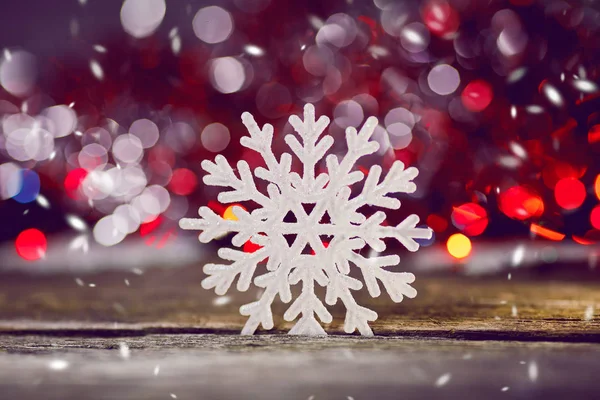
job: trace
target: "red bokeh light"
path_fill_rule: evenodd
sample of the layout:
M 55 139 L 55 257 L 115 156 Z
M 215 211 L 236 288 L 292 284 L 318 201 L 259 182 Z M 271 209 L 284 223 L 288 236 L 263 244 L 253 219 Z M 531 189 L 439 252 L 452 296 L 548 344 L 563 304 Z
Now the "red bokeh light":
M 153 232 L 158 228 L 159 228 L 163 220 L 162 216 L 159 216 L 154 219 L 143 223 L 142 223 L 139 228 L 140 236 L 144 237 Z
M 493 98 L 493 92 L 490 84 L 482 80 L 476 80 L 469 83 L 464 89 L 461 95 L 461 99 L 465 107 L 470 111 L 477 112 L 484 110 L 491 102 Z
M 440 0 L 435 0 L 427 3 L 422 10 L 423 20 L 425 24 L 432 34 L 445 38 L 448 38 L 457 32 L 459 25 L 459 15 L 447 2 Z
M 263 247 L 257 244 L 256 244 L 250 240 L 246 241 L 243 247 L 243 251 L 247 253 L 253 253 L 262 248 Z
M 592 209 L 590 216 L 590 220 L 591 224 L 595 229 L 600 230 L 600 206 L 597 206 Z
M 542 215 L 544 211 L 544 204 L 541 198 L 535 193 L 529 189 L 522 186 L 514 186 L 503 192 L 499 196 L 498 202 L 500 210 L 507 216 L 513 219 L 521 220 L 525 220 L 532 217 L 538 217 Z
M 597 176 L 594 183 L 594 191 L 596 196 L 600 201 L 600 175 L 597 175 Z
M 600 125 L 596 124 L 591 127 L 588 132 L 588 142 L 593 145 L 599 142 L 600 142 Z
M 45 256 L 47 248 L 47 241 L 45 235 L 37 229 L 31 229 L 23 230 L 15 240 L 15 247 L 17 252 L 23 259 L 31 261 L 37 260 Z
M 192 193 L 197 185 L 197 178 L 195 174 L 191 170 L 184 168 L 180 168 L 175 170 L 174 170 L 170 181 L 168 185 L 169 189 L 175 194 L 184 196 Z
M 448 227 L 448 223 L 446 219 L 436 214 L 431 214 L 427 217 L 426 224 L 436 233 L 440 233 L 444 232 L 447 228 Z
M 581 181 L 573 178 L 563 178 L 556 183 L 554 193 L 557 204 L 564 209 L 569 210 L 575 209 L 582 205 L 585 199 L 586 195 L 585 187 Z
M 479 205 L 475 203 L 467 203 L 453 209 L 452 216 L 453 224 L 465 234 L 469 236 L 477 236 L 484 232 L 488 224 L 488 220 L 487 211 Z
M 542 176 L 544 183 L 548 188 L 553 189 L 558 181 L 565 178 L 570 178 L 579 179 L 584 175 L 588 167 L 586 166 L 577 167 L 565 162 L 552 160 L 547 163 L 542 172 Z
M 78 192 L 81 184 L 83 180 L 84 180 L 88 173 L 85 169 L 81 168 L 77 168 L 68 172 L 65 178 L 64 183 L 65 190 L 68 196 L 73 199 L 77 199 L 80 197 Z

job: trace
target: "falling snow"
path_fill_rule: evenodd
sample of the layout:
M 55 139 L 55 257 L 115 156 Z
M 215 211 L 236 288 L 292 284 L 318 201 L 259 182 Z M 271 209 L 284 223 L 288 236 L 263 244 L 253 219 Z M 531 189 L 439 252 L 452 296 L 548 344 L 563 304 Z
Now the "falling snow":
M 331 306 L 341 300 L 346 309 L 344 329 L 348 334 L 357 330 L 364 335 L 374 335 L 368 323 L 377 319 L 377 313 L 358 304 L 351 291 L 363 288 L 363 282 L 349 275 L 352 264 L 360 269 L 369 294 L 377 298 L 381 293 L 379 279 L 393 301 L 400 302 L 405 297 L 413 298 L 418 293 L 410 284 L 415 280 L 413 273 L 394 272 L 384 269 L 399 264 L 398 255 L 366 257 L 359 252 L 366 244 L 378 253 L 387 249 L 383 239 L 394 238 L 410 251 L 416 251 L 420 245 L 414 240 L 430 238 L 432 233 L 428 228 L 417 228 L 419 217 L 412 214 L 396 226 L 383 226 L 387 214 L 379 211 L 367 218 L 358 211 L 364 204 L 393 210 L 400 208 L 400 201 L 387 195 L 398 193 L 411 193 L 417 190 L 413 180 L 418 174 L 416 167 L 405 168 L 402 162 L 396 161 L 381 182 L 382 169 L 378 164 L 371 167 L 360 194 L 352 198 L 350 186 L 364 180 L 364 173 L 352 170 L 359 158 L 377 152 L 379 144 L 370 140 L 378 123 L 376 118 L 370 117 L 358 132 L 353 126 L 346 129 L 347 154 L 340 160 L 334 155 L 324 156 L 335 142 L 330 135 L 320 136 L 329 124 L 329 118 L 322 116 L 316 120 L 314 107 L 308 103 L 304 110 L 304 121 L 297 116 L 290 117 L 289 122 L 299 136 L 287 135 L 284 140 L 303 165 L 303 176 L 291 171 L 292 156 L 285 152 L 278 161 L 272 151 L 273 127 L 267 123 L 261 130 L 250 113 L 244 113 L 242 119 L 250 135 L 241 138 L 242 145 L 259 153 L 266 163 L 266 168 L 259 167 L 253 172 L 256 177 L 268 183 L 266 195 L 259 191 L 249 166 L 244 160 L 237 163 L 238 176 L 223 155 L 216 156 L 215 162 L 205 160 L 201 166 L 209 173 L 203 178 L 206 185 L 234 188 L 218 195 L 220 203 L 234 203 L 251 200 L 259 204 L 259 208 L 250 212 L 239 206 L 233 206 L 234 219 L 224 219 L 207 207 L 199 208 L 200 219 L 181 219 L 180 226 L 184 229 L 202 231 L 199 240 L 206 243 L 231 232 L 236 234 L 231 241 L 235 247 L 242 247 L 248 240 L 261 247 L 252 253 L 226 248 L 219 249 L 218 255 L 232 264 L 206 264 L 203 271 L 209 276 L 201 283 L 205 289 L 214 289 L 219 296 L 225 294 L 238 275 L 237 290 L 248 291 L 258 263 L 267 258 L 267 273 L 256 277 L 253 284 L 265 290 L 259 300 L 241 307 L 240 313 L 249 317 L 241 334 L 253 334 L 260 325 L 266 329 L 273 329 L 272 304 L 277 294 L 285 304 L 293 300 L 290 286 L 302 283 L 302 291 L 283 315 L 286 321 L 298 320 L 289 334 L 326 335 L 316 316 L 324 323 L 331 323 L 332 316 L 315 292 L 315 283 L 326 288 L 325 302 Z M 316 166 L 325 157 L 327 173 L 315 174 Z M 289 211 L 294 214 L 297 222 L 283 222 Z M 284 235 L 296 235 L 293 243 L 289 245 Z M 320 236 L 329 236 L 329 244 L 323 243 Z M 306 204 L 315 206 L 309 213 L 305 209 Z M 327 213 L 330 222 L 322 222 Z
M 590 305 L 590 306 L 587 307 L 584 313 L 584 320 L 586 321 L 590 321 L 593 319 L 594 315 L 594 307 Z
M 130 350 L 127 344 L 123 342 L 119 344 L 119 350 L 120 356 L 124 359 L 129 359 L 131 354 Z
M 451 374 L 449 373 L 447 373 L 442 375 L 436 380 L 435 385 L 437 387 L 441 387 L 446 385 L 451 379 Z
M 48 365 L 49 369 L 56 371 L 58 371 L 65 370 L 69 365 L 70 364 L 66 361 L 61 359 L 57 359 L 50 361 Z
M 534 361 L 533 361 L 529 363 L 528 368 L 528 376 L 530 380 L 530 381 L 534 382 L 537 381 L 539 373 L 537 363 Z

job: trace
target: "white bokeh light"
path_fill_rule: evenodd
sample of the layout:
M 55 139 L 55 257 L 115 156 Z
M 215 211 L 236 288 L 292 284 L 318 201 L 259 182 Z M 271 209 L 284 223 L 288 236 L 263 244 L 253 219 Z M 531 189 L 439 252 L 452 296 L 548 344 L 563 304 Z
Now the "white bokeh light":
M 238 92 L 242 87 L 245 81 L 245 73 L 244 68 L 240 61 L 232 57 L 224 57 L 222 58 L 218 58 L 212 61 L 210 68 L 210 76 L 213 87 L 223 94 Z
M 3 200 L 11 198 L 16 195 L 21 191 L 22 185 L 22 179 L 21 168 L 17 164 L 9 162 L 4 164 L 0 165 L 0 199 L 4 199 Z
M 36 57 L 25 51 L 17 51 L 9 53 L 10 57 L 5 56 L 0 65 L 0 83 L 5 90 L 11 94 L 20 97 L 25 96 L 31 92 L 36 84 L 37 74 Z
M 399 107 L 389 111 L 386 115 L 384 119 L 384 123 L 386 127 L 387 127 L 395 123 L 402 123 L 406 125 L 412 129 L 415 124 L 415 117 L 413 113 L 407 109 Z
M 112 142 L 112 137 L 110 133 L 106 129 L 99 127 L 95 127 L 87 130 L 83 133 L 81 140 L 81 144 L 85 146 L 85 145 L 94 143 L 98 143 L 103 147 L 107 149 L 111 148 Z
M 6 148 L 8 152 L 15 160 L 22 161 L 34 160 L 38 161 L 47 160 L 54 150 L 54 139 L 51 133 L 44 129 L 35 127 L 33 128 L 20 128 L 13 131 L 7 135 Z
M 121 242 L 127 234 L 123 232 L 126 231 L 127 222 L 121 215 L 108 215 L 99 220 L 94 227 L 93 232 L 94 239 L 100 244 L 107 247 L 115 245 Z
M 121 217 L 125 223 L 117 225 L 117 229 L 121 230 L 125 234 L 130 234 L 134 232 L 139 228 L 141 221 L 140 214 L 134 207 L 129 204 L 122 204 L 117 207 L 112 214 Z
M 15 130 L 22 128 L 26 128 L 31 129 L 37 124 L 35 118 L 23 113 L 18 113 L 7 116 L 3 119 L 2 124 L 2 128 L 5 135 L 9 134 Z
M 121 9 L 120 16 L 122 26 L 127 33 L 136 38 L 143 38 L 149 36 L 159 27 L 163 20 L 166 12 L 166 7 L 165 0 L 125 0 Z
M 94 170 L 87 174 L 84 180 L 82 181 L 81 186 L 82 191 L 87 198 L 91 200 L 100 200 L 106 198 L 113 192 L 115 185 L 113 178 L 107 171 L 99 170 Z
M 387 130 L 389 134 L 389 140 L 392 147 L 396 150 L 404 149 L 409 145 L 412 140 L 412 129 L 408 125 L 398 122 L 400 123 L 394 123 L 387 127 Z
M 458 71 L 452 66 L 445 64 L 440 64 L 432 68 L 427 77 L 427 81 L 430 89 L 435 93 L 439 95 L 448 95 L 454 92 L 460 84 L 460 77 Z
M 356 21 L 346 14 L 338 13 L 329 17 L 326 22 L 319 30 L 315 39 L 316 43 L 320 45 L 329 44 L 339 48 L 345 47 L 349 45 L 355 40 L 357 33 Z
M 233 20 L 229 12 L 221 7 L 215 6 L 211 6 L 200 9 L 195 15 L 192 22 L 193 30 L 196 36 L 205 43 L 214 44 L 222 42 L 229 38 L 234 29 Z
M 201 137 L 201 142 L 204 147 L 208 150 L 212 152 L 219 152 L 225 149 L 228 145 L 230 141 L 230 133 L 227 127 L 220 123 L 213 123 L 206 126 L 202 132 Z
M 131 164 L 139 162 L 143 155 L 143 146 L 139 138 L 131 134 L 127 134 L 118 136 L 115 140 L 112 147 L 112 152 L 115 158 L 122 163 Z
M 333 113 L 334 119 L 334 123 L 340 127 L 344 129 L 351 126 L 356 127 L 360 125 L 364 118 L 364 113 L 362 108 L 360 104 L 353 100 L 346 100 L 340 102 L 335 108 Z
M 66 136 L 72 133 L 76 126 L 77 122 L 77 115 L 73 109 L 64 105 L 60 105 L 51 107 L 44 109 L 42 114 L 53 122 L 53 128 L 51 131 L 55 138 L 58 138 Z
M 430 37 L 428 29 L 422 24 L 418 22 L 414 22 L 405 26 L 402 30 L 400 36 L 400 41 L 404 49 L 409 52 L 416 53 L 426 50 L 430 42 Z
M 130 134 L 134 135 L 139 139 L 141 143 L 143 148 L 150 148 L 154 146 L 157 142 L 159 138 L 159 129 L 155 123 L 147 119 L 140 119 L 133 122 L 129 129 Z
M 143 170 L 139 166 L 133 165 L 135 166 L 129 166 L 125 168 L 113 168 L 109 170 L 109 172 L 115 184 L 112 194 L 113 197 L 123 197 L 126 201 L 141 193 L 147 185 L 147 178 Z
M 330 69 L 334 61 L 334 54 L 327 46 L 311 46 L 304 51 L 303 56 L 303 64 L 306 70 L 311 74 L 317 76 L 323 76 L 327 74 L 328 69 Z
M 83 147 L 83 149 L 79 152 L 78 157 L 78 162 L 81 168 L 83 168 L 89 171 L 99 168 L 103 168 L 106 164 L 108 160 L 107 150 L 101 145 L 96 143 L 92 143 Z
M 168 146 L 172 148 L 174 151 L 182 153 L 191 150 L 196 142 L 196 134 L 193 128 L 188 124 L 184 122 L 175 122 L 167 128 L 164 134 L 164 139 Z

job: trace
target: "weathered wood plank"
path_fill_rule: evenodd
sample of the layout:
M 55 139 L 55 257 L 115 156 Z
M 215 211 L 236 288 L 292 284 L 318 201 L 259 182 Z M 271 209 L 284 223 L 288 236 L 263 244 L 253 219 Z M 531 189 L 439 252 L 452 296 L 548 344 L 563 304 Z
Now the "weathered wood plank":
M 96 339 L 1 336 L 0 345 L 6 352 L 0 352 L 0 391 L 2 398 L 41 399 L 193 399 L 328 400 L 369 399 L 398 400 L 473 398 L 482 399 L 560 399 L 567 398 L 596 399 L 600 384 L 596 374 L 600 352 L 600 346 L 585 344 L 499 342 L 495 341 L 477 342 L 445 340 L 419 340 L 383 337 L 367 339 L 355 337 L 302 338 L 285 335 L 264 335 L 249 337 L 234 335 L 153 335 L 142 338 L 122 338 Z M 119 348 L 122 343 L 128 346 L 127 358 Z
M 130 334 L 210 332 L 238 333 L 246 320 L 238 314 L 239 306 L 255 298 L 257 292 L 238 293 L 233 291 L 227 304 L 219 305 L 213 301 L 217 296 L 201 288 L 202 272 L 199 266 L 179 269 L 154 269 L 141 275 L 118 272 L 81 276 L 84 286 L 79 286 L 71 275 L 51 276 L 3 275 L 0 284 L 0 331 L 19 330 L 23 333 L 38 331 L 42 332 L 62 329 L 64 334 L 79 331 L 83 334 L 109 334 L 115 323 L 132 325 L 120 325 L 124 335 L 131 329 Z M 359 301 L 377 311 L 381 317 L 372 326 L 377 335 L 405 335 L 478 339 L 560 340 L 600 342 L 600 319 L 585 320 L 586 311 L 600 309 L 600 284 L 595 281 L 589 282 L 537 279 L 513 276 L 513 280 L 422 276 L 414 283 L 420 294 L 414 299 L 405 299 L 401 304 L 394 304 L 384 295 L 374 300 L 364 293 L 359 294 Z M 331 333 L 342 333 L 343 309 L 334 306 L 334 322 L 325 328 Z M 34 324 L 23 321 L 54 322 L 79 321 L 75 326 Z M 276 317 L 276 332 L 285 332 L 291 325 Z M 274 313 L 278 316 L 282 315 L 285 305 L 276 303 Z M 91 323 L 104 323 L 95 329 Z

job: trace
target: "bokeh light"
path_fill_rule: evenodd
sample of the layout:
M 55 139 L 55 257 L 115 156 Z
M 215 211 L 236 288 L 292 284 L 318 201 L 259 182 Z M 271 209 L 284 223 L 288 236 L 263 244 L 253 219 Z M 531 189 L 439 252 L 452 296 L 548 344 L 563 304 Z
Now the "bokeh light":
M 113 246 L 121 242 L 125 238 L 128 224 L 127 220 L 120 215 L 112 214 L 114 215 L 109 215 L 102 218 L 97 222 L 93 229 L 93 236 L 96 242 L 104 246 Z
M 443 38 L 452 38 L 458 29 L 460 23 L 458 14 L 445 0 L 433 0 L 426 3 L 422 10 L 423 18 L 425 24 L 432 33 Z
M 427 77 L 427 80 L 430 90 L 439 95 L 450 95 L 457 89 L 460 84 L 460 77 L 458 71 L 453 67 L 446 64 L 441 64 L 432 68 Z
M 31 261 L 39 260 L 45 256 L 47 248 L 47 239 L 43 232 L 37 229 L 32 228 L 23 231 L 18 235 L 15 241 L 15 247 L 19 256 L 26 260 Z
M 193 30 L 197 38 L 208 44 L 215 44 L 225 41 L 232 34 L 234 27 L 232 17 L 228 11 L 218 6 L 210 6 L 198 10 L 193 19 L 192 24 Z
M 563 178 L 557 182 L 554 191 L 555 200 L 559 206 L 566 210 L 572 210 L 581 206 L 585 200 L 586 194 L 586 189 L 582 182 L 573 178 Z
M 15 96 L 22 97 L 31 93 L 35 86 L 37 78 L 37 64 L 36 57 L 28 52 L 20 50 L 12 52 L 5 52 L 4 58 L 0 62 L 0 83 L 6 91 Z
M 228 145 L 230 141 L 230 133 L 228 128 L 224 125 L 220 123 L 213 123 L 206 126 L 203 130 L 201 134 L 201 142 L 204 147 L 209 151 L 217 153 L 225 149 Z
M 175 194 L 184 196 L 192 193 L 195 189 L 197 185 L 197 178 L 195 174 L 191 170 L 184 168 L 181 168 L 174 170 L 171 179 L 169 183 L 169 189 Z
M 482 234 L 485 230 L 488 224 L 488 220 L 487 211 L 477 203 L 467 203 L 453 208 L 452 219 L 454 226 L 462 231 L 465 235 L 472 236 L 476 236 Z
M 230 220 L 237 221 L 238 219 L 234 212 L 234 207 L 238 207 L 244 209 L 242 210 L 246 210 L 246 208 L 239 204 L 233 204 L 228 206 L 227 206 L 222 215 L 225 220 Z
M 493 97 L 492 87 L 486 82 L 482 80 L 476 80 L 469 83 L 463 90 L 461 95 L 461 99 L 465 107 L 470 111 L 479 112 L 487 108 L 491 102 Z
M 16 164 L 11 162 L 0 164 L 0 199 L 5 200 L 11 198 L 16 195 L 21 191 L 22 185 L 22 177 L 21 168 Z
M 67 195 L 73 199 L 77 199 L 79 196 L 79 191 L 81 185 L 88 173 L 85 169 L 81 168 L 77 168 L 70 171 L 66 176 L 64 180 L 64 184 L 65 190 Z
M 40 190 L 40 180 L 38 175 L 34 170 L 23 169 L 21 172 L 21 187 L 20 192 L 13 196 L 14 200 L 20 203 L 29 203 L 35 200 L 39 194 Z
M 457 233 L 450 236 L 447 241 L 446 246 L 449 253 L 453 257 L 458 259 L 462 259 L 466 257 L 470 254 L 472 249 L 472 245 L 470 240 L 467 236 Z
M 163 20 L 166 12 L 166 5 L 165 0 L 125 0 L 122 6 L 120 14 L 121 23 L 125 31 L 132 36 L 136 38 L 143 38 L 149 36 L 159 27 Z
M 233 93 L 239 91 L 245 83 L 245 73 L 244 68 L 241 62 L 232 57 L 223 57 L 212 60 L 210 71 L 211 81 L 215 89 L 222 93 Z
M 592 210 L 590 214 L 590 220 L 591 224 L 595 229 L 600 230 L 600 206 L 595 206 Z
M 540 217 L 543 213 L 545 209 L 543 199 L 531 189 L 521 186 L 514 186 L 500 193 L 498 202 L 500 210 L 508 217 L 519 220 L 525 220 L 534 217 Z
M 55 138 L 65 137 L 73 132 L 77 123 L 77 116 L 72 108 L 62 105 L 48 107 L 41 113 L 52 121 L 53 125 L 51 132 Z
M 143 148 L 145 149 L 153 147 L 157 143 L 160 134 L 159 129 L 155 123 L 147 119 L 140 119 L 133 122 L 129 129 L 129 133 L 138 138 Z

